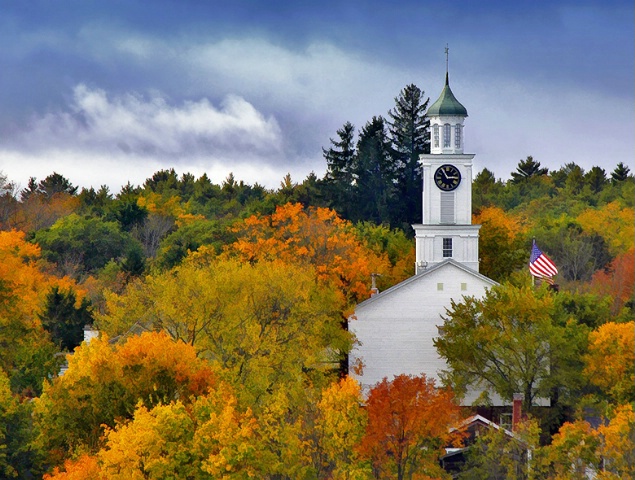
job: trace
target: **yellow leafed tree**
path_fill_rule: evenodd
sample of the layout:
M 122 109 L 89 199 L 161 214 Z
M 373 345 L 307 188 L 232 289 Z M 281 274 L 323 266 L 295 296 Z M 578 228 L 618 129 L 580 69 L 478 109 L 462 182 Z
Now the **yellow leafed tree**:
M 599 387 L 617 404 L 623 404 L 635 401 L 635 321 L 624 323 L 617 323 L 609 322 L 601 326 L 589 335 L 589 344 L 588 353 L 585 357 L 586 364 L 585 373 L 591 383 Z
M 316 429 L 320 440 L 319 445 L 325 456 L 325 469 L 332 479 L 352 480 L 369 478 L 370 468 L 369 463 L 364 463 L 358 451 L 365 432 L 367 421 L 366 411 L 362 407 L 362 396 L 359 383 L 350 377 L 346 377 L 324 390 L 318 405 L 318 419 L 316 423 Z
M 585 231 L 595 233 L 601 236 L 607 243 L 612 256 L 616 256 L 621 253 L 624 253 L 635 246 L 635 223 L 632 221 L 635 216 L 635 210 L 631 207 L 624 207 L 618 201 L 614 201 L 596 209 L 588 209 L 578 216 L 577 220 Z
M 314 271 L 308 266 L 288 264 L 280 261 L 264 261 L 253 264 L 242 263 L 235 259 L 216 261 L 193 256 L 169 272 L 153 276 L 131 285 L 123 295 L 108 295 L 107 313 L 98 319 L 99 327 L 111 335 L 125 333 L 134 323 L 142 328 L 163 330 L 173 338 L 194 346 L 199 355 L 215 364 L 223 379 L 241 391 L 240 395 L 252 402 L 281 385 L 301 381 L 310 373 L 327 372 L 338 366 L 339 352 L 347 351 L 350 343 L 348 332 L 341 328 L 340 306 L 333 291 L 317 282 Z
M 256 440 L 257 423 L 250 410 L 239 411 L 234 394 L 227 385 L 219 384 L 216 388 L 189 405 L 179 400 L 167 404 L 157 405 L 151 409 L 140 404 L 129 421 L 121 421 L 115 428 L 106 428 L 103 447 L 94 454 L 81 456 L 76 461 L 66 461 L 63 468 L 57 468 L 52 475 L 44 477 L 51 480 L 109 479 L 120 480 L 181 478 L 200 479 L 216 478 L 233 479 L 258 478 L 255 455 L 258 444 Z

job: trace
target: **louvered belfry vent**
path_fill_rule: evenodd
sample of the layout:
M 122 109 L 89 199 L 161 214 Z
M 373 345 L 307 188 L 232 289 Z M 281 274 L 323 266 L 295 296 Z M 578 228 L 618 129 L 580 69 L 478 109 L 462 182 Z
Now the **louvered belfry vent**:
M 440 201 L 440 222 L 443 224 L 455 224 L 455 192 L 441 192 Z

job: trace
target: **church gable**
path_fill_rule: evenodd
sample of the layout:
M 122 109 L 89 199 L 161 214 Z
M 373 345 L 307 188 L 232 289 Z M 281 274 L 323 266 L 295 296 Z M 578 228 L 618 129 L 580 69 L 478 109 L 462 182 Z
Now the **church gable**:
M 358 305 L 355 312 L 359 312 L 372 305 L 372 309 L 381 308 L 381 304 L 385 303 L 389 305 L 402 302 L 420 302 L 422 298 L 428 297 L 431 301 L 435 298 L 442 298 L 448 300 L 453 298 L 458 300 L 463 296 L 482 296 L 485 288 L 493 286 L 496 282 L 474 271 L 451 259 L 449 259 L 427 270 L 403 281 L 387 290 L 372 297 Z M 445 305 L 449 305 L 446 300 Z
M 460 301 L 463 296 L 482 296 L 495 282 L 451 260 L 447 260 L 428 271 L 412 277 L 358 305 L 354 315 L 349 321 L 349 329 L 356 337 L 358 342 L 351 352 L 351 364 L 364 364 L 363 375 L 357 377 L 366 389 L 388 376 L 389 380 L 397 374 L 419 375 L 423 373 L 429 378 L 439 379 L 438 373 L 447 366 L 437 353 L 433 341 L 438 335 L 438 329 L 443 323 L 442 317 L 453 300 Z

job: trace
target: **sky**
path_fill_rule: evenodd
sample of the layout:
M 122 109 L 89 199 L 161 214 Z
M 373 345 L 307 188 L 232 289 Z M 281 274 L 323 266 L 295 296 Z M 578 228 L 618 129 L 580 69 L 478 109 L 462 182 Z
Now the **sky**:
M 177 173 L 207 174 L 218 185 L 232 172 L 236 179 L 276 189 L 287 172 L 299 183 L 312 171 L 321 177 L 327 169 L 322 152 L 347 120 L 359 130 L 375 115 L 386 116 L 404 86 L 415 83 L 434 103 L 445 83 L 445 46 L 449 46 L 450 85 L 456 97 L 469 110 L 465 125 L 465 152 L 475 154 L 475 171 L 487 168 L 504 180 L 529 155 L 553 171 L 572 161 L 586 169 L 599 165 L 609 173 L 620 161 L 632 166 L 635 149 L 635 59 L 634 6 L 632 0 L 437 1 L 421 0 L 222 1 L 210 0 L 0 0 L 0 172 L 23 189 L 31 176 L 39 181 L 56 171 L 81 188 L 108 186 L 116 194 L 124 184 L 141 185 L 158 170 L 174 168 Z

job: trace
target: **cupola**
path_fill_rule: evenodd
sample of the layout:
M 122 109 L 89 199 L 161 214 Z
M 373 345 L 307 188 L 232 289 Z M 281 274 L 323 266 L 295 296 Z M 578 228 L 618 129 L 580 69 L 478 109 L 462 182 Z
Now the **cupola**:
M 430 106 L 427 111 L 427 116 L 458 116 L 467 117 L 468 115 L 466 108 L 457 100 L 450 88 L 449 83 L 449 75 L 446 71 L 446 76 L 445 85 L 438 100 Z
M 457 100 L 450 88 L 449 83 L 449 75 L 446 70 L 446 76 L 445 85 L 438 99 L 427 109 L 427 115 L 430 122 L 431 142 L 431 154 L 462 154 L 464 146 L 463 143 L 463 125 L 464 119 L 468 116 L 466 108 Z

